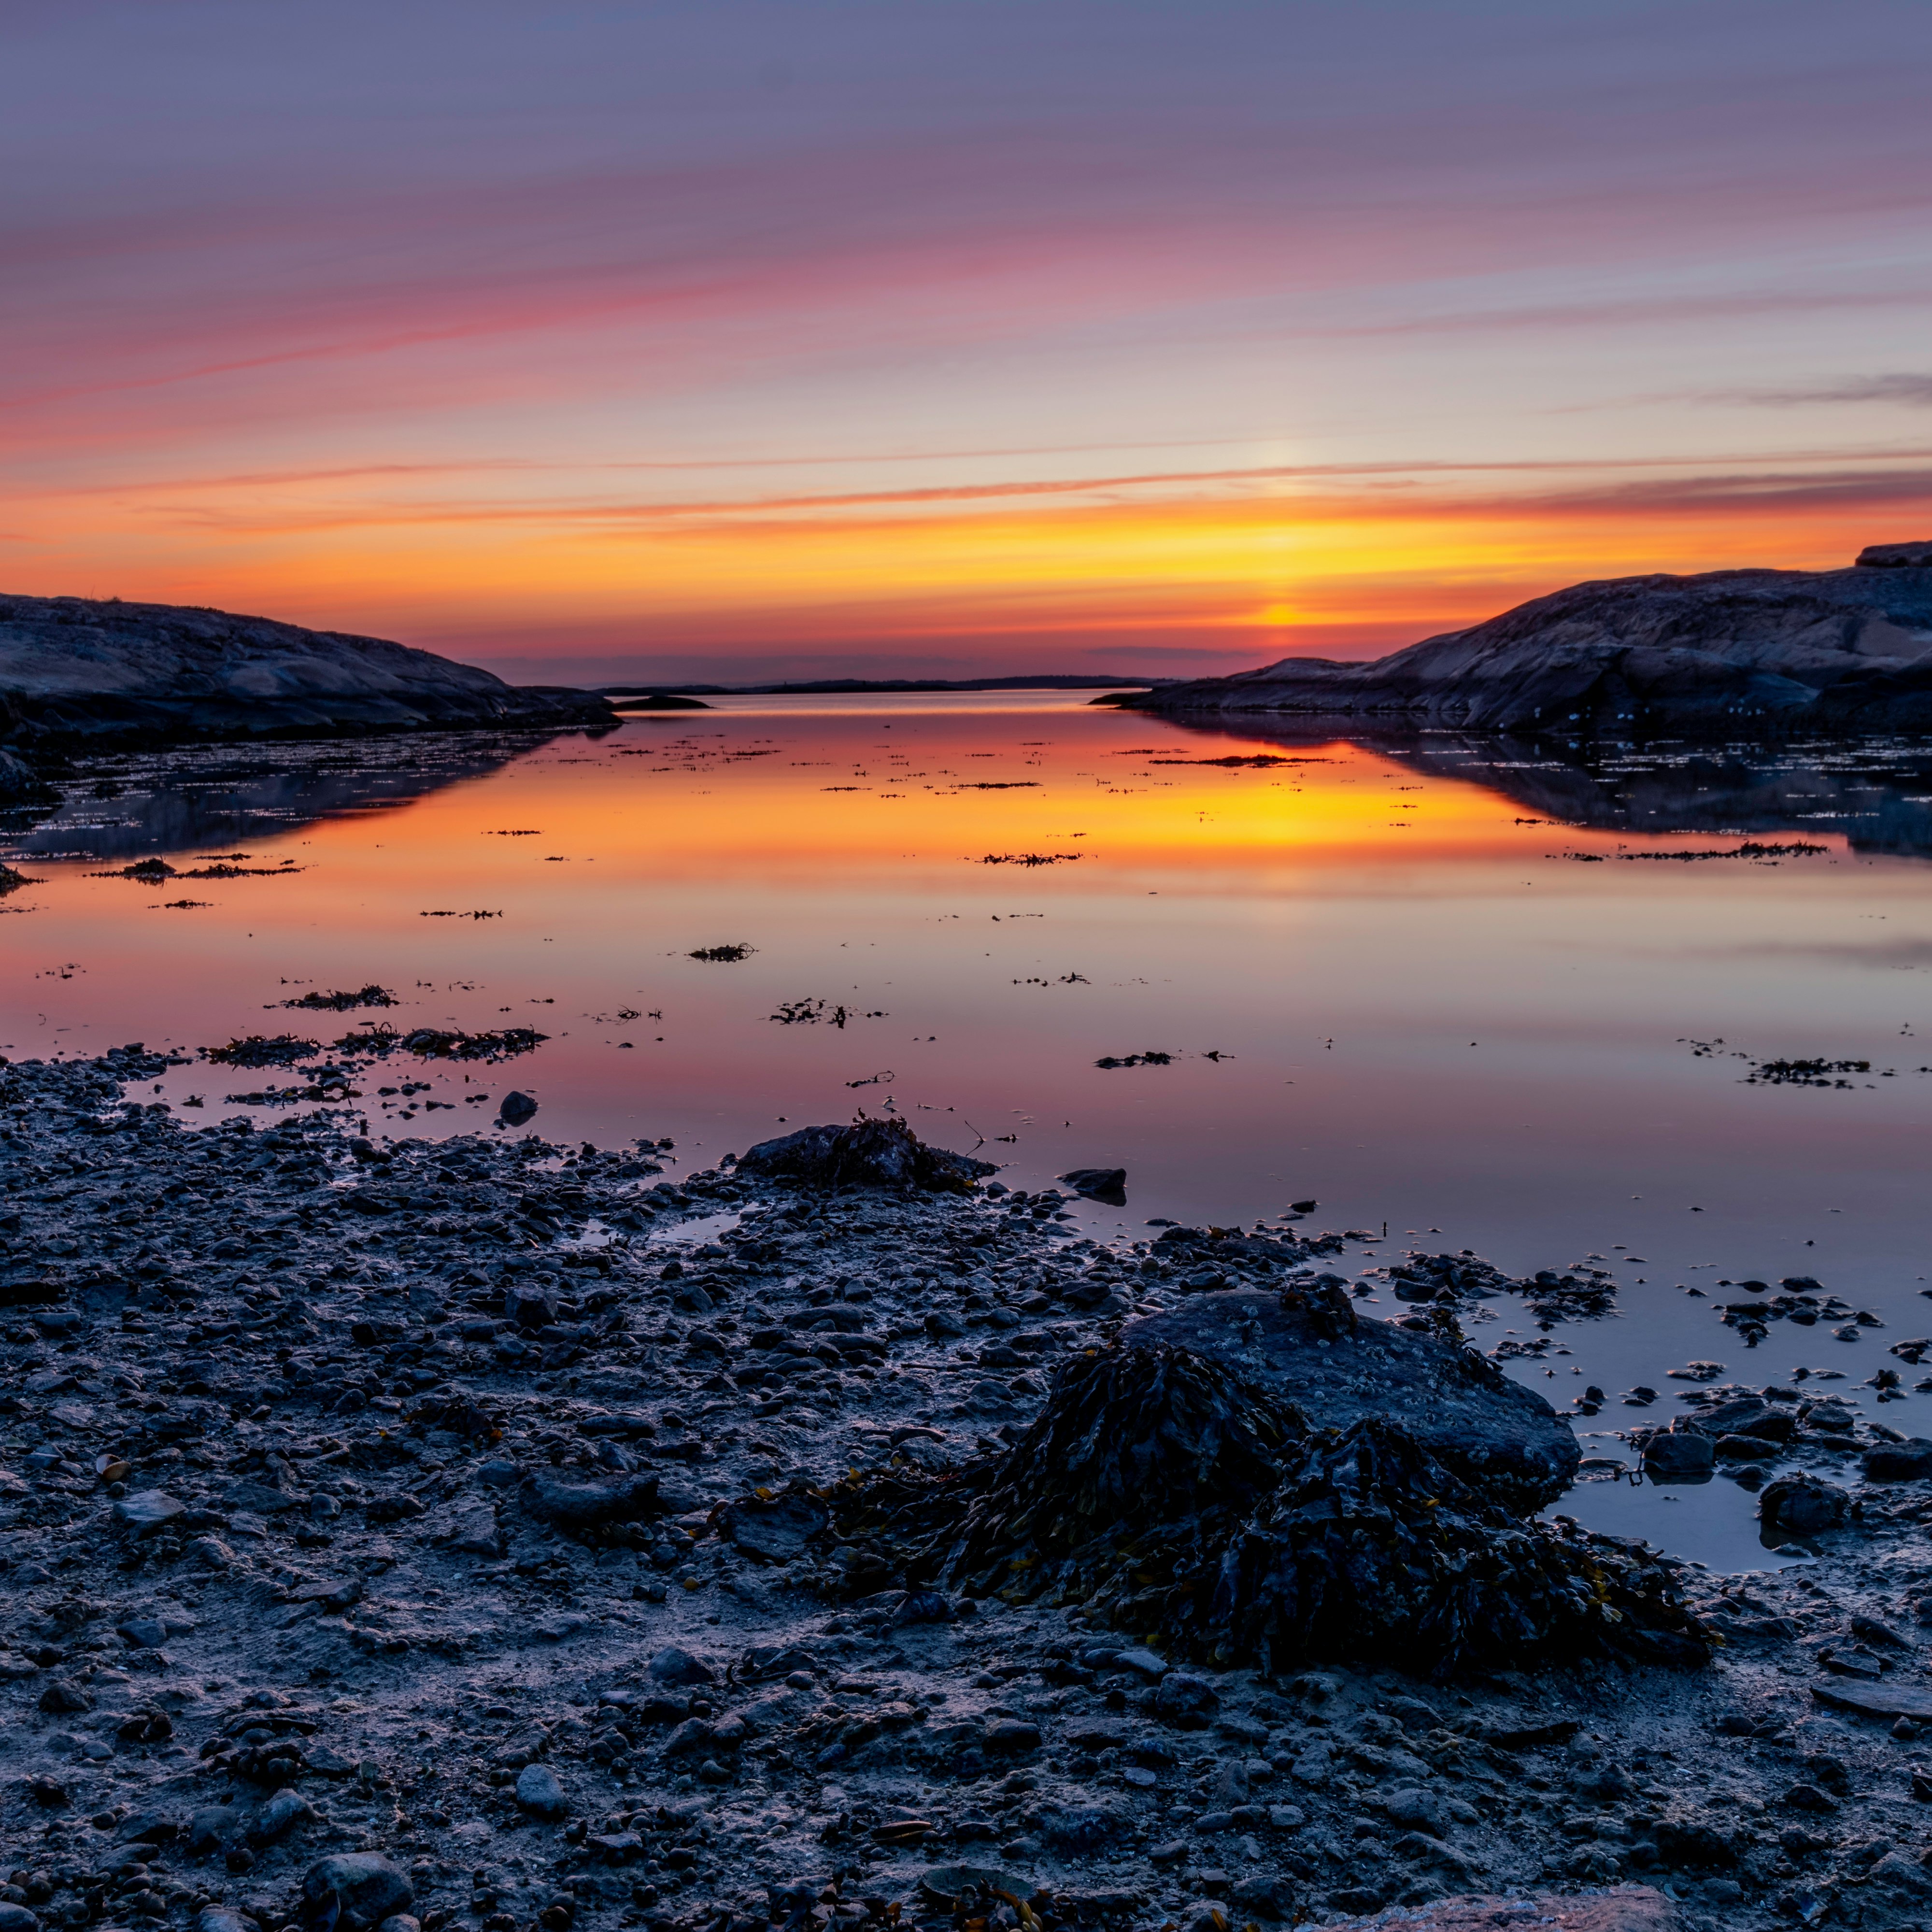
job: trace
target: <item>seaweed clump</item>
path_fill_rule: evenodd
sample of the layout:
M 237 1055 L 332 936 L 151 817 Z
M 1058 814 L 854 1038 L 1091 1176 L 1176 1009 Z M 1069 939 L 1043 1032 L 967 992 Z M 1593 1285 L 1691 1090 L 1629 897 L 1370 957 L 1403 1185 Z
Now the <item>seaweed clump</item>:
M 874 1118 L 862 1114 L 848 1126 L 811 1126 L 752 1147 L 736 1163 L 739 1172 L 830 1188 L 871 1186 L 941 1192 L 967 1192 L 978 1178 L 996 1171 L 992 1163 L 924 1144 L 902 1118 Z
M 1088 1619 L 1221 1664 L 1250 1661 L 1270 1672 L 1312 1660 L 1370 1660 L 1438 1678 L 1534 1657 L 1564 1660 L 1606 1656 L 1689 1667 L 1708 1660 L 1709 1640 L 1681 1601 L 1668 1568 L 1640 1545 L 1519 1515 L 1448 1468 L 1398 1423 L 1366 1416 L 1342 1427 L 1312 1428 L 1300 1412 L 1192 1351 L 1156 1343 L 1097 1352 L 1064 1365 L 1041 1414 L 1010 1450 L 932 1478 L 898 1468 L 816 1492 L 831 1513 L 820 1542 L 836 1552 L 822 1583 L 844 1596 L 947 1586 L 1020 1603 L 1042 1598 L 1083 1605 Z
M 313 1057 L 320 1049 L 316 1042 L 286 1034 L 270 1036 L 256 1035 L 232 1040 L 225 1045 L 206 1049 L 206 1058 L 213 1063 L 250 1068 L 291 1066 Z

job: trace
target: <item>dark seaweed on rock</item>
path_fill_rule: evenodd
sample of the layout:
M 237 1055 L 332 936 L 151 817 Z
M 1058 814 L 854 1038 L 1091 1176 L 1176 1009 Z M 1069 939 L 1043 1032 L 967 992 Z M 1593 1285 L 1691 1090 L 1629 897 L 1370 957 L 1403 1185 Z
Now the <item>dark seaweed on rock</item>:
M 1156 1344 L 1080 1358 L 1058 1372 L 1049 1402 L 1000 1466 L 998 1476 L 969 1507 L 946 1562 L 952 1577 L 994 1590 L 1026 1570 L 1025 1594 L 1112 1569 L 1121 1542 L 1174 1522 L 1194 1522 L 1246 1506 L 1274 1486 L 1288 1446 L 1307 1426 L 1292 1405 L 1273 1403 L 1206 1357 Z
M 1708 1640 L 1678 1600 L 1666 1568 L 1639 1545 L 1518 1516 L 1444 1466 L 1406 1430 L 1380 1417 L 1311 1432 L 1300 1412 L 1191 1351 L 1156 1344 L 1086 1356 L 1062 1367 L 1041 1414 L 1010 1452 L 931 1479 L 897 1469 L 816 1492 L 831 1509 L 836 1566 L 823 1580 L 833 1594 L 850 1596 L 940 1582 L 1008 1600 L 1083 1603 L 1088 1618 L 1222 1665 L 1254 1661 L 1270 1672 L 1304 1660 L 1371 1659 L 1436 1677 L 1532 1657 L 1563 1659 L 1607 1655 L 1687 1666 L 1708 1660 Z
M 1194 1642 L 1220 1655 L 1258 1658 L 1264 1670 L 1303 1658 L 1402 1658 L 1407 1667 L 1440 1678 L 1468 1666 L 1504 1664 L 1533 1653 L 1575 1657 L 1613 1652 L 1647 1662 L 1694 1666 L 1708 1660 L 1708 1641 L 1677 1599 L 1666 1572 L 1642 1546 L 1562 1526 L 1520 1520 L 1486 1501 L 1394 1424 L 1367 1418 L 1342 1432 L 1327 1431 L 1306 1447 L 1300 1463 L 1229 1542 Z
M 848 1126 L 811 1126 L 752 1147 L 736 1163 L 740 1174 L 761 1174 L 826 1187 L 881 1186 L 964 1192 L 977 1178 L 995 1172 L 993 1164 L 920 1143 L 904 1120 L 860 1116 Z

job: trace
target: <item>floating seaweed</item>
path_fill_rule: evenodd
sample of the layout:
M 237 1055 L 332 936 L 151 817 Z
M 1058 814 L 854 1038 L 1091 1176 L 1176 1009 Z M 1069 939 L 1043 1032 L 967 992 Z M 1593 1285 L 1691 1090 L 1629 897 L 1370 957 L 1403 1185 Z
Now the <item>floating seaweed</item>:
M 757 950 L 746 943 L 724 944 L 695 950 L 686 956 L 694 961 L 716 963 L 738 963 L 752 956 Z
M 1864 1059 L 1833 1060 L 1820 1058 L 1778 1058 L 1754 1064 L 1743 1084 L 1780 1085 L 1791 1084 L 1818 1088 L 1848 1088 L 1851 1083 L 1838 1076 L 1871 1072 L 1872 1062 Z
M 1823 844 L 1801 841 L 1784 843 L 1744 842 L 1731 849 L 1681 849 L 1619 853 L 1615 856 L 1621 861 L 1666 861 L 1690 862 L 1729 860 L 1765 860 L 1822 854 L 1831 849 Z
M 364 1008 L 392 1006 L 400 1004 L 392 992 L 373 982 L 355 991 L 314 992 L 278 1004 L 285 1009 L 339 1012 Z
M 314 1057 L 320 1050 L 318 1042 L 286 1034 L 272 1036 L 253 1036 L 235 1039 L 224 1046 L 205 1049 L 205 1058 L 216 1064 L 248 1067 L 291 1066 Z
M 384 1025 L 374 1025 L 334 1041 L 332 1050 L 347 1056 L 385 1058 L 400 1050 L 425 1058 L 491 1062 L 528 1053 L 549 1037 L 532 1029 L 520 1028 L 473 1034 L 424 1028 L 405 1033 Z
M 1145 1065 L 1162 1066 L 1171 1064 L 1176 1056 L 1170 1052 L 1148 1050 L 1124 1056 L 1110 1056 L 1101 1058 L 1093 1063 L 1098 1069 L 1109 1069 L 1132 1067 Z
M 1078 861 L 1084 855 L 1076 852 L 1047 854 L 986 854 L 976 862 L 986 865 L 1016 865 L 1027 867 L 1042 866 Z

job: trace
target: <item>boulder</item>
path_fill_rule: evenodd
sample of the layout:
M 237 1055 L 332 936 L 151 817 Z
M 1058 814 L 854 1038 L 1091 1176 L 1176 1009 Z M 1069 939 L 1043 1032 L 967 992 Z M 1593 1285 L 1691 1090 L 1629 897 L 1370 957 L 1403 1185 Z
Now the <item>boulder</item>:
M 1849 1515 L 1850 1499 L 1845 1490 L 1808 1476 L 1796 1475 L 1774 1480 L 1765 1488 L 1759 1498 L 1759 1519 L 1766 1528 L 1797 1536 L 1810 1536 L 1841 1526 Z
M 1582 1456 L 1571 1426 L 1538 1394 L 1510 1379 L 1483 1356 L 1439 1339 L 1371 1319 L 1330 1340 L 1319 1312 L 1285 1306 L 1280 1297 L 1261 1291 L 1234 1290 L 1202 1294 L 1168 1312 L 1129 1322 L 1120 1338 L 1126 1348 L 1161 1342 L 1214 1360 L 1300 1414 L 1312 1427 L 1344 1426 L 1366 1417 L 1392 1421 L 1486 1496 L 1510 1508 L 1537 1508 L 1552 1500 L 1570 1484 Z
M 1642 1453 L 1645 1473 L 1657 1482 L 1708 1481 L 1714 1472 L 1716 1446 L 1711 1437 L 1680 1418 L 1667 1429 L 1653 1433 L 1643 1444 Z
M 1117 1206 L 1125 1205 L 1126 1174 L 1125 1168 L 1088 1168 L 1073 1169 L 1058 1177 L 1063 1184 L 1072 1188 L 1077 1194 Z
M 334 1853 L 316 1862 L 305 1874 L 303 1882 L 304 1915 L 312 1928 L 332 1924 L 348 1927 L 350 1932 L 364 1932 L 392 1916 L 406 1912 L 415 1900 L 410 1878 L 386 1856 L 377 1852 L 360 1851 Z
M 1916 1480 L 1932 1477 L 1932 1439 L 1910 1438 L 1900 1443 L 1879 1443 L 1865 1451 L 1862 1463 L 1864 1476 L 1869 1481 L 1884 1483 Z

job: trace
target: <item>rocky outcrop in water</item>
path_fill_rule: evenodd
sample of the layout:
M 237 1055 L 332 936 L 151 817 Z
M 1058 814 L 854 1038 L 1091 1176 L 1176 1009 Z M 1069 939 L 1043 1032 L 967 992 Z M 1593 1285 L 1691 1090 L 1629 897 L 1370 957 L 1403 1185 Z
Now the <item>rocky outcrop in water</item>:
M 1135 700 L 1136 708 L 1166 712 L 1260 712 L 1407 722 L 1482 730 L 1604 734 L 1893 731 L 1932 728 L 1932 543 L 1873 546 L 1852 568 L 1817 573 L 1750 568 L 1681 577 L 1660 574 L 1582 584 L 1526 603 L 1468 629 L 1443 634 L 1369 664 L 1295 658 L 1234 676 L 1170 686 Z
M 360 734 L 367 732 L 513 726 L 538 728 L 614 724 L 616 715 L 603 698 L 563 687 L 512 687 L 486 671 L 398 644 L 202 608 L 61 597 L 0 596 L 0 724 L 20 746 L 62 740 L 257 739 Z

